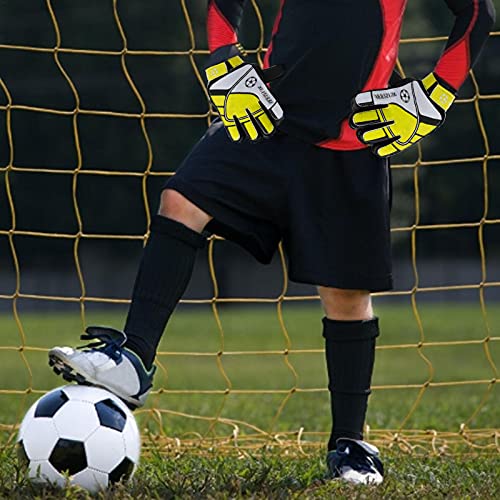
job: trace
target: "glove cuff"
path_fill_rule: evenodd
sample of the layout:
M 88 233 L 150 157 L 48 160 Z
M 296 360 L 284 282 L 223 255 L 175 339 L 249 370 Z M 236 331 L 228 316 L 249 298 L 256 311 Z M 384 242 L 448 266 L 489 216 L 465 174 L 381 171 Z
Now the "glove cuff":
M 221 47 L 212 53 L 209 58 L 207 66 L 205 68 L 205 72 L 208 82 L 210 82 L 217 78 L 226 74 L 232 69 L 242 64 L 243 64 L 244 49 L 238 43 Z M 227 63 L 229 63 L 229 67 L 227 67 Z
M 430 99 L 440 108 L 445 111 L 449 109 L 453 103 L 456 97 L 455 93 L 444 81 L 432 72 L 421 81 Z

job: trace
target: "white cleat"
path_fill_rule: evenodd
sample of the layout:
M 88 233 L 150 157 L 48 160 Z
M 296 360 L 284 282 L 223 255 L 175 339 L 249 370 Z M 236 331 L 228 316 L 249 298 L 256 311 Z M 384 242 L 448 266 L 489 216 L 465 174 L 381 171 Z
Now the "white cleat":
M 49 351 L 49 364 L 57 375 L 61 375 L 65 380 L 79 384 L 99 386 L 108 390 L 123 400 L 133 409 L 143 405 L 152 387 L 152 382 L 155 369 L 147 371 L 139 357 L 131 351 L 123 347 L 127 338 L 125 333 L 108 327 L 88 327 L 85 335 L 80 336 L 82 340 L 96 340 L 90 344 L 76 349 L 69 347 L 55 347 Z
M 327 456 L 327 462 L 329 470 L 333 477 L 344 480 L 351 483 L 369 485 L 377 485 L 382 483 L 384 474 L 383 465 L 379 457 L 379 450 L 374 446 L 364 441 L 345 438 L 341 438 L 337 440 L 337 449 L 329 452 Z

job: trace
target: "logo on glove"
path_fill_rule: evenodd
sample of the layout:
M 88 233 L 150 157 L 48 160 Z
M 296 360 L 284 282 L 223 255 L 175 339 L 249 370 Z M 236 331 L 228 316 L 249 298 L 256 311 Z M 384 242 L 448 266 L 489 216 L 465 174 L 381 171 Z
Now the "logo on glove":
M 404 89 L 400 92 L 399 96 L 404 103 L 406 103 L 410 102 L 410 93 L 405 89 Z
M 257 82 L 257 79 L 254 77 L 250 77 L 245 81 L 245 85 L 247 88 L 251 88 L 255 86 Z
M 405 89 L 403 89 L 402 91 L 401 89 L 400 96 L 401 100 L 405 103 L 408 103 L 410 100 L 410 96 L 409 92 Z
M 444 94 L 441 94 L 439 98 L 439 102 L 444 105 L 447 105 L 449 101 L 449 97 L 443 93 Z

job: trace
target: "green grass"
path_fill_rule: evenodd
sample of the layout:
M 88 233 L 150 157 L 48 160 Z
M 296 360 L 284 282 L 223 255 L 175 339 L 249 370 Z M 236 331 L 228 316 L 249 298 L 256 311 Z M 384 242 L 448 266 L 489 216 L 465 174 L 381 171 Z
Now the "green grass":
M 384 483 L 377 487 L 352 486 L 329 480 L 325 473 L 325 463 L 322 454 L 316 453 L 308 457 L 285 457 L 281 454 L 268 453 L 257 456 L 222 456 L 218 454 L 199 456 L 183 453 L 173 457 L 155 455 L 144 461 L 130 483 L 118 485 L 97 497 L 104 499 L 197 498 L 231 499 L 246 498 L 260 499 L 315 498 L 370 499 L 406 498 L 497 499 L 500 493 L 500 460 L 496 457 L 414 457 L 388 452 L 383 456 L 387 473 Z M 12 453 L 8 450 L 0 454 L 0 497 L 13 499 L 38 498 L 90 498 L 75 486 L 62 493 L 51 489 L 37 490 L 28 484 L 18 469 Z
M 241 436 L 251 432 L 245 422 L 271 433 L 304 429 L 306 442 L 325 438 L 307 433 L 326 432 L 330 424 L 328 396 L 326 392 L 295 392 L 276 416 L 287 394 L 237 394 L 237 390 L 325 389 L 326 377 L 322 352 L 290 353 L 287 359 L 297 374 L 296 379 L 282 352 L 288 345 L 273 308 L 237 307 L 221 308 L 220 314 L 224 335 L 220 334 L 209 307 L 194 308 L 181 308 L 174 316 L 161 346 L 163 352 L 209 353 L 205 356 L 167 354 L 158 358 L 166 370 L 159 370 L 154 386 L 167 391 L 151 398 L 150 405 L 166 410 L 160 427 L 165 436 L 184 438 L 207 434 L 210 428 L 218 436 L 230 436 L 233 426 L 198 418 L 219 415 L 224 419 L 238 421 Z M 132 487 L 115 491 L 115 497 L 141 497 L 141 488 L 146 488 L 144 497 L 235 497 L 344 496 L 395 497 L 428 496 L 493 498 L 498 487 L 499 457 L 465 455 L 443 458 L 422 456 L 429 448 L 425 442 L 418 456 L 385 450 L 385 460 L 389 467 L 388 481 L 376 490 L 353 490 L 324 480 L 323 452 L 312 448 L 308 457 L 293 457 L 270 451 L 244 459 L 207 452 L 201 458 L 193 449 L 161 459 L 154 454 L 145 459 Z M 484 405 L 480 406 L 488 387 L 488 383 L 428 388 L 419 404 L 405 424 L 405 428 L 457 432 L 464 421 L 472 429 L 498 427 L 500 420 L 499 388 L 495 385 Z M 486 331 L 479 305 L 422 305 L 420 309 L 426 342 L 435 342 L 485 339 Z M 486 357 L 484 343 L 448 346 L 424 346 L 422 352 L 434 367 L 432 382 L 491 380 L 495 371 Z M 45 351 L 24 351 L 32 373 L 31 379 L 19 351 L 0 350 L 0 389 L 23 390 L 30 386 L 36 390 L 46 390 L 62 384 L 47 368 Z M 373 384 L 377 386 L 422 384 L 430 377 L 429 367 L 415 347 L 401 349 L 378 349 Z M 20 314 L 28 346 L 44 348 L 57 344 L 77 344 L 81 326 L 79 313 L 69 314 Z M 379 429 L 398 429 L 415 402 L 419 388 L 373 390 L 367 419 L 375 442 L 380 436 Z M 284 307 L 284 316 L 292 350 L 322 350 L 321 311 L 317 306 L 297 307 L 287 303 Z M 420 335 L 409 304 L 391 305 L 378 301 L 377 312 L 381 318 L 382 332 L 378 345 L 418 344 Z M 38 395 L 0 394 L 0 424 L 5 424 L 0 439 L 4 441 L 10 433 L 6 425 L 15 424 Z M 8 446 L 0 459 L 0 497 L 34 495 L 26 484 L 14 482 L 15 461 Z M 11 315 L 0 317 L 0 346 L 17 346 L 21 344 L 19 332 Z M 123 311 L 104 313 L 90 310 L 86 322 L 122 326 Z M 500 308 L 490 305 L 488 315 L 492 336 L 500 337 Z M 219 394 L 168 393 L 173 390 L 224 390 L 229 386 L 218 365 L 218 358 L 234 392 Z M 138 416 L 141 425 L 157 435 L 158 423 L 144 413 Z M 493 362 L 500 368 L 500 342 L 491 340 L 488 344 Z M 236 352 L 278 350 L 270 355 L 232 354 Z M 189 414 L 195 418 L 187 418 L 168 411 Z M 468 421 L 479 407 L 474 419 Z

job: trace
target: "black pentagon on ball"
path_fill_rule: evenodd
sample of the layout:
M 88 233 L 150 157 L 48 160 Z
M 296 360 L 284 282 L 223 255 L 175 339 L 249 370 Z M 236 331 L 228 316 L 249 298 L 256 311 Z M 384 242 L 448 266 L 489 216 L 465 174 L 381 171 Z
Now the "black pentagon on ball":
M 109 474 L 109 482 L 113 483 L 130 478 L 134 468 L 134 464 L 129 458 L 125 457 L 120 464 L 115 467 Z
M 18 461 L 21 467 L 26 468 L 28 467 L 29 463 L 29 458 L 24 447 L 23 441 L 22 440 L 17 443 L 16 449 L 18 460 Z
M 95 408 L 101 425 L 121 432 L 125 426 L 127 417 L 125 413 L 112 399 L 107 399 L 95 404 Z
M 62 473 L 67 471 L 71 476 L 83 470 L 87 467 L 87 460 L 84 445 L 82 442 L 68 439 L 59 439 L 56 444 L 49 458 L 49 461 L 56 470 Z
M 69 399 L 67 395 L 61 390 L 57 391 L 54 391 L 47 394 L 40 399 L 37 404 L 34 416 L 35 418 L 40 417 L 53 417 L 56 413 Z

